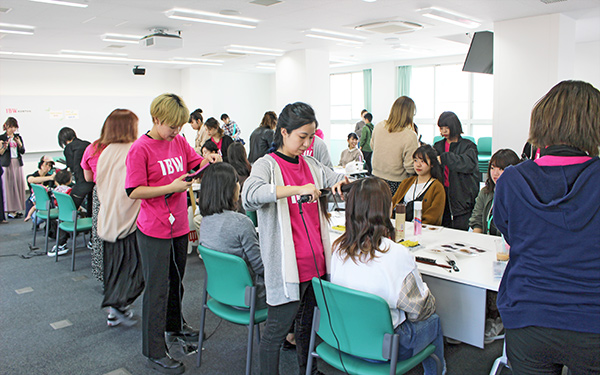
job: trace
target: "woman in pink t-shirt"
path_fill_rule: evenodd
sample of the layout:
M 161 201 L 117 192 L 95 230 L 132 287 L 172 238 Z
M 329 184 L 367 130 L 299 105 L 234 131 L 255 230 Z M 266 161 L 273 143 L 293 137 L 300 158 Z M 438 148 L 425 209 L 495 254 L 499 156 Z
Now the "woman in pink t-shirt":
M 126 164 L 127 171 L 125 188 L 130 198 L 141 200 L 141 208 L 136 222 L 138 230 L 136 234 L 140 252 L 145 283 L 142 317 L 143 354 L 152 368 L 165 373 L 179 374 L 185 371 L 183 363 L 172 358 L 166 350 L 165 331 L 170 342 L 180 339 L 191 342 L 198 342 L 198 332 L 186 324 L 181 312 L 181 303 L 183 295 L 182 281 L 186 264 L 189 227 L 186 192 L 192 183 L 184 180 L 188 171 L 210 162 L 220 161 L 219 155 L 210 155 L 205 159 L 198 155 L 179 133 L 189 117 L 189 111 L 181 98 L 174 94 L 162 94 L 153 100 L 150 111 L 153 121 L 153 128 L 134 142 L 127 155 Z
M 316 117 L 313 109 L 307 104 L 299 102 L 287 105 L 279 116 L 274 138 L 276 152 L 266 155 L 255 162 L 250 175 L 244 184 L 242 196 L 245 209 L 257 211 L 261 251 L 265 272 L 265 282 L 267 294 L 268 316 L 260 346 L 260 358 L 261 374 L 278 374 L 280 347 L 291 326 L 295 322 L 296 347 L 301 374 L 305 373 L 313 312 L 316 304 L 311 282 L 312 277 L 322 277 L 328 272 L 331 249 L 329 242 L 329 227 L 322 203 L 317 200 L 321 194 L 320 189 L 332 187 L 339 192 L 341 185 L 348 182 L 341 174 L 337 174 L 312 157 L 301 155 L 310 146 L 315 134 Z M 308 202 L 300 203 L 301 196 L 308 196 Z M 316 361 L 311 371 L 317 373 Z

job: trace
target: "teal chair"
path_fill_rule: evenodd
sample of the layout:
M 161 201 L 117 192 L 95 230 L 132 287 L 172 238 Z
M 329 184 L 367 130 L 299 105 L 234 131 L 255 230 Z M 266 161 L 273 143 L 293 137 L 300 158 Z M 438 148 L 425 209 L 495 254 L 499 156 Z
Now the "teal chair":
M 246 211 L 246 216 L 248 216 L 250 218 L 256 228 L 258 226 L 257 213 L 256 211 Z
M 388 303 L 382 297 L 333 284 L 313 277 L 312 282 L 317 302 L 312 326 L 306 375 L 310 374 L 313 358 L 319 357 L 332 366 L 349 374 L 369 375 L 374 374 L 403 374 L 409 371 L 430 356 L 436 361 L 439 375 L 442 370 L 441 361 L 434 354 L 435 346 L 431 344 L 409 359 L 398 362 L 399 335 L 395 334 Z M 316 334 L 324 341 L 315 349 Z
M 49 229 L 51 225 L 51 221 L 58 218 L 58 208 L 51 208 L 51 201 L 48 194 L 47 190 L 41 185 L 31 184 L 32 189 L 36 199 L 35 204 L 35 208 L 36 216 L 46 222 L 45 247 L 45 252 L 48 253 L 48 245 Z M 36 233 L 37 233 L 35 220 L 33 220 L 33 247 L 35 247 L 36 241 Z
M 439 136 L 434 136 L 433 144 L 434 144 L 443 139 L 443 137 L 438 135 Z
M 207 275 L 204 287 L 201 315 L 197 362 L 197 367 L 201 366 L 202 352 L 202 346 L 204 338 L 204 331 L 206 311 L 209 310 L 219 317 L 235 324 L 248 326 L 248 332 L 246 366 L 246 374 L 250 375 L 252 359 L 253 339 L 255 327 L 258 341 L 260 341 L 259 323 L 266 321 L 267 315 L 267 308 L 257 310 L 256 301 L 257 289 L 252 280 L 246 263 L 243 259 L 235 255 L 214 251 L 199 244 L 198 249 L 204 262 Z
M 476 144 L 475 140 L 473 136 L 466 135 L 462 135 L 462 138 L 467 139 L 471 141 Z
M 478 157 L 479 169 L 482 174 L 487 173 L 488 165 L 492 155 L 492 137 L 480 137 L 477 143 L 478 153 Z
M 71 233 L 73 241 L 72 248 L 72 261 L 71 270 L 74 271 L 75 263 L 76 238 L 78 233 L 85 233 L 91 231 L 92 227 L 92 218 L 78 218 L 78 213 L 74 203 L 70 195 L 58 192 L 53 193 L 57 201 L 59 213 L 58 214 L 58 229 L 56 235 L 56 245 L 57 249 L 56 254 L 56 261 L 58 261 L 58 252 L 59 232 L 62 230 Z M 85 234 L 84 236 L 84 242 L 85 240 Z

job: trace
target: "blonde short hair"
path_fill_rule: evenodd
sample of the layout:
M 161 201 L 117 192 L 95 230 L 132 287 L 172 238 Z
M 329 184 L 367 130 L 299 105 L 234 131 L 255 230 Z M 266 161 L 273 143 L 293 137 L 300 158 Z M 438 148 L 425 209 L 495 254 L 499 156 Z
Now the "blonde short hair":
M 183 99 L 175 94 L 170 93 L 166 93 L 157 97 L 152 101 L 150 110 L 152 118 L 172 126 L 182 126 L 189 120 L 189 111 Z
M 560 82 L 535 104 L 531 114 L 529 137 L 529 142 L 540 149 L 547 146 L 564 144 L 575 147 L 593 156 L 597 156 L 600 143 L 600 91 L 587 82 L 570 80 Z

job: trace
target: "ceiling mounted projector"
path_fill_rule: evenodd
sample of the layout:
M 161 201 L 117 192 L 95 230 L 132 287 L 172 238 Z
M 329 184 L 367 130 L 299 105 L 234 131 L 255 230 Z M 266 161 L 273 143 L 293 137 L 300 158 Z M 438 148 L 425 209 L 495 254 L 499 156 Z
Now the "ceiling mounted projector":
M 139 43 L 140 47 L 145 49 L 162 50 L 164 51 L 177 49 L 183 47 L 183 40 L 179 33 L 177 34 L 168 34 L 167 31 L 169 30 L 159 29 L 155 29 L 153 34 L 148 35 L 140 39 Z
M 142 67 L 140 67 L 136 65 L 133 69 L 133 74 L 136 75 L 145 75 L 146 69 Z

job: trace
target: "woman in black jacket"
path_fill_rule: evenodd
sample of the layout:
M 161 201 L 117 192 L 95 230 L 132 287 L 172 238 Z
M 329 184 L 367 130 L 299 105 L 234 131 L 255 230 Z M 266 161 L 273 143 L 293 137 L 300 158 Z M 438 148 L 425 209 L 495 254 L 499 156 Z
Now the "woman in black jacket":
M 58 142 L 61 148 L 64 148 L 64 154 L 67 166 L 73 175 L 75 184 L 71 192 L 74 203 L 77 208 L 79 207 L 87 196 L 86 208 L 88 217 L 92 216 L 92 194 L 94 183 L 85 180 L 84 173 L 81 164 L 82 158 L 85 151 L 90 142 L 79 139 L 73 129 L 68 127 L 63 127 L 58 134 Z
M 262 120 L 260 126 L 253 131 L 250 137 L 250 151 L 248 159 L 250 163 L 254 163 L 259 158 L 267 154 L 272 145 L 274 134 L 274 130 L 277 124 L 277 117 L 276 113 L 272 111 L 267 111 L 264 115 Z
M 228 154 L 227 154 L 229 146 L 234 142 L 232 138 L 224 133 L 224 130 L 220 126 L 218 121 L 212 117 L 206 120 L 205 125 L 210 136 L 212 141 L 216 144 L 220 151 L 222 156 L 223 162 L 228 162 Z
M 444 186 L 447 194 L 446 205 L 442 222 L 442 226 L 468 231 L 468 222 L 472 212 L 479 189 L 478 153 L 476 144 L 469 140 L 463 138 L 459 135 L 463 133 L 460 121 L 455 113 L 447 111 L 442 113 L 438 120 L 438 126 L 441 134 L 444 138 L 434 144 L 434 148 L 439 154 L 438 158 L 444 171 Z

